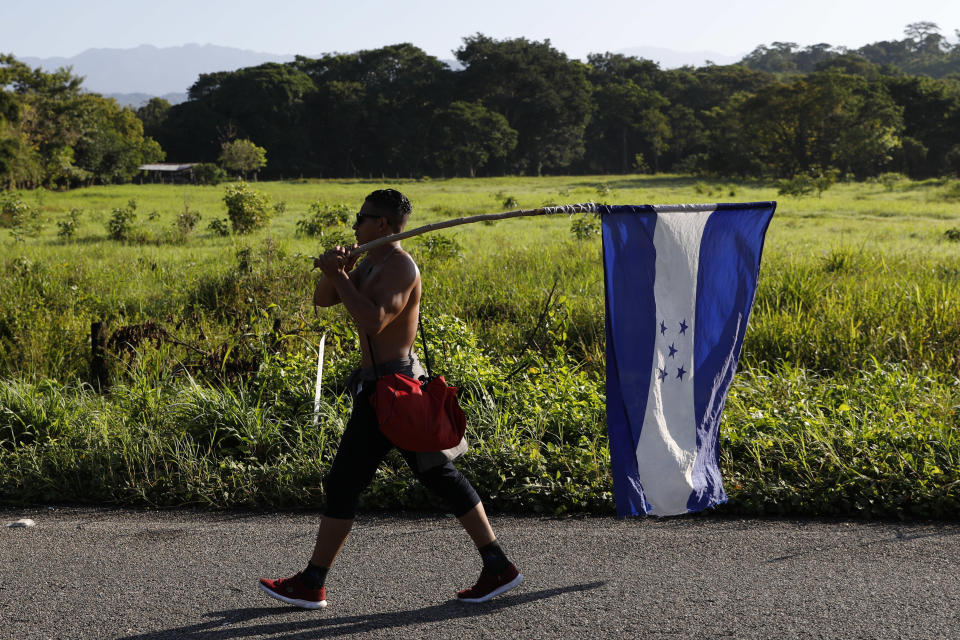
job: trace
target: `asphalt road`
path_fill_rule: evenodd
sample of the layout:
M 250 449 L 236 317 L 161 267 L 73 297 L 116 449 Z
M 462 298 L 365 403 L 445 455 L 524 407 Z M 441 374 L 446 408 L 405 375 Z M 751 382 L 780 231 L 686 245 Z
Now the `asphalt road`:
M 0 638 L 248 639 L 265 638 L 621 638 L 960 638 L 960 523 L 888 523 L 698 518 L 618 520 L 610 518 L 565 519 L 493 517 L 501 544 L 526 576 L 521 587 L 487 604 L 470 605 L 450 599 L 456 590 L 473 583 L 479 569 L 479 558 L 455 520 L 436 515 L 402 516 L 378 514 L 362 515 L 328 580 L 328 608 L 317 611 L 299 610 L 269 599 L 255 589 L 258 576 L 279 577 L 300 570 L 312 548 L 317 515 L 305 513 L 221 513 L 55 508 L 0 510 L 0 525 L 28 516 L 38 524 L 31 528 L 0 528 Z

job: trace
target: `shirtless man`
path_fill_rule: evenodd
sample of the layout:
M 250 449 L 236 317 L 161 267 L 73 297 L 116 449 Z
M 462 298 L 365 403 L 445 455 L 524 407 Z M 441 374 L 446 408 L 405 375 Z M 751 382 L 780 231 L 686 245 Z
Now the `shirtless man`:
M 338 247 L 328 251 L 314 261 L 323 274 L 314 291 L 314 305 L 327 307 L 342 303 L 357 324 L 362 352 L 362 366 L 351 375 L 347 383 L 355 404 L 324 485 L 327 503 L 320 525 L 313 554 L 305 569 L 289 578 L 260 580 L 259 588 L 271 597 L 293 605 L 313 609 L 327 606 L 325 578 L 352 527 L 359 495 L 369 484 L 382 460 L 394 446 L 380 431 L 370 399 L 375 387 L 374 362 L 378 374 L 402 373 L 416 379 L 425 373 L 413 351 L 418 325 L 421 283 L 418 267 L 397 241 L 372 249 L 358 266 L 356 257 L 349 257 L 350 248 Z M 475 490 L 443 452 L 422 454 L 399 450 L 416 478 L 442 499 L 464 527 L 481 555 L 483 567 L 475 586 L 459 591 L 457 597 L 464 602 L 483 602 L 521 583 L 522 576 L 500 548 Z M 352 226 L 359 245 L 403 230 L 412 208 L 409 200 L 395 189 L 376 190 L 367 197 Z

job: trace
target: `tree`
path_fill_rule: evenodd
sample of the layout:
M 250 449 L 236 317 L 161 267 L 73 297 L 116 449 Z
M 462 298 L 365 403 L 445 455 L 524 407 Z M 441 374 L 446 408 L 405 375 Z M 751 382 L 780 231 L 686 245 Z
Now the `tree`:
M 916 178 L 933 177 L 941 174 L 945 165 L 947 156 L 960 139 L 960 90 L 947 81 L 915 76 L 884 77 L 884 85 L 894 101 L 903 111 L 904 133 L 904 147 L 897 152 L 897 170 Z
M 144 135 L 154 138 L 161 132 L 169 111 L 172 106 L 168 100 L 158 97 L 153 97 L 147 103 L 136 110 L 136 115 L 142 121 Z
M 832 71 L 852 75 L 858 75 L 866 78 L 869 80 L 876 80 L 882 75 L 882 71 L 880 67 L 858 54 L 854 53 L 844 53 L 824 60 L 816 65 L 815 71 L 820 72 Z
M 97 94 L 83 94 L 81 99 L 84 115 L 80 136 L 74 146 L 74 161 L 78 169 L 84 171 L 89 179 L 103 184 L 129 181 L 137 172 L 140 165 L 146 162 L 155 162 L 164 159 L 164 154 L 158 143 L 152 139 L 144 136 L 143 125 L 132 109 L 119 106 L 114 99 L 103 97 Z
M 50 73 L 28 67 L 11 56 L 0 56 L 0 179 L 7 185 L 26 187 L 46 186 L 69 187 L 96 181 L 103 183 L 129 181 L 141 163 L 162 158 L 163 152 L 155 141 L 144 136 L 142 124 L 131 109 L 120 107 L 114 100 L 81 90 L 81 78 L 72 75 L 69 68 Z
M 938 54 L 943 52 L 942 46 L 946 41 L 940 34 L 940 27 L 935 23 L 927 21 L 921 21 L 908 24 L 904 29 L 904 34 L 913 46 L 915 51 L 931 54 Z
M 591 88 L 584 63 L 568 60 L 566 55 L 553 48 L 548 40 L 541 42 L 529 41 L 524 38 L 500 41 L 479 34 L 464 39 L 464 45 L 454 53 L 465 68 L 457 75 L 461 93 L 505 117 L 510 125 L 518 134 L 518 145 L 508 160 L 515 170 L 540 175 L 544 168 L 565 170 L 584 153 L 584 134 L 591 112 Z
M 903 128 L 901 111 L 881 84 L 871 83 L 861 77 L 829 72 L 816 74 L 788 83 L 776 83 L 760 89 L 756 94 L 737 94 L 725 105 L 712 111 L 710 157 L 710 167 L 718 172 L 763 175 L 788 178 L 800 174 L 823 174 L 832 169 L 862 177 L 876 174 L 891 162 L 893 153 L 901 144 L 900 136 Z
M 676 168 L 685 171 L 702 168 L 702 159 L 710 152 L 709 148 L 716 136 L 723 133 L 714 129 L 715 125 L 711 115 L 718 106 L 725 104 L 738 94 L 752 94 L 776 81 L 776 76 L 769 72 L 754 70 L 742 65 L 727 65 L 703 67 L 695 69 L 689 67 L 664 71 L 658 77 L 655 87 L 669 102 L 670 108 L 662 112 L 668 117 L 671 134 L 670 145 L 664 152 L 660 163 L 665 169 Z M 733 128 L 738 127 L 737 123 L 732 123 Z
M 240 172 L 245 180 L 248 172 L 256 171 L 266 165 L 266 150 L 246 138 L 222 143 L 219 161 L 224 168 Z
M 65 186 L 89 176 L 74 164 L 74 145 L 82 134 L 84 113 L 81 96 L 81 78 L 72 75 L 71 70 L 62 68 L 48 74 L 39 69 L 33 69 L 9 56 L 0 56 L 3 71 L 2 86 L 4 91 L 11 90 L 19 106 L 19 115 L 14 136 L 18 139 L 17 184 L 24 187 L 47 186 Z
M 798 71 L 795 53 L 798 44 L 790 42 L 773 42 L 769 47 L 762 45 L 757 46 L 753 51 L 745 56 L 741 62 L 752 69 L 777 73 L 792 72 Z
M 485 165 L 490 158 L 503 159 L 517 146 L 517 132 L 511 128 L 503 116 L 487 109 L 480 103 L 457 101 L 438 112 L 435 124 L 436 136 L 432 136 L 436 143 L 438 166 L 456 173 L 463 170 L 471 177 L 475 177 L 477 170 Z
M 621 80 L 605 78 L 598 80 L 594 96 L 596 110 L 588 129 L 588 152 L 592 169 L 607 172 L 617 171 L 624 173 L 630 171 L 633 160 L 639 153 L 648 159 L 653 172 L 659 172 L 659 158 L 667 146 L 667 141 L 672 135 L 668 120 L 662 110 L 669 106 L 669 102 L 656 90 L 643 88 L 630 79 Z
M 268 224 L 271 216 L 271 209 L 269 199 L 266 195 L 252 189 L 244 182 L 228 185 L 225 190 L 224 201 L 233 230 L 236 234 L 247 234 Z
M 409 43 L 403 43 L 370 50 L 364 50 L 351 54 L 327 55 L 319 59 L 297 58 L 296 66 L 311 78 L 318 90 L 308 100 L 310 147 L 320 164 L 336 175 L 420 175 L 429 170 L 429 160 L 434 156 L 435 146 L 429 135 L 436 112 L 450 103 L 452 72 L 444 63 Z

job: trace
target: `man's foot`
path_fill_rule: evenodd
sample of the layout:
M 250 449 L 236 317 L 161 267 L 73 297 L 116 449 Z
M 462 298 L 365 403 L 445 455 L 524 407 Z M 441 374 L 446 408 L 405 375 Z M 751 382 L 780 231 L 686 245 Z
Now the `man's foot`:
M 291 577 L 274 580 L 261 578 L 259 582 L 259 589 L 271 597 L 291 605 L 309 609 L 317 609 L 327 606 L 325 586 L 313 590 L 304 583 L 300 573 Z
M 523 576 L 511 562 L 499 575 L 485 568 L 481 572 L 477 582 L 473 587 L 459 591 L 457 595 L 459 601 L 475 603 L 485 602 L 517 586 L 522 582 Z

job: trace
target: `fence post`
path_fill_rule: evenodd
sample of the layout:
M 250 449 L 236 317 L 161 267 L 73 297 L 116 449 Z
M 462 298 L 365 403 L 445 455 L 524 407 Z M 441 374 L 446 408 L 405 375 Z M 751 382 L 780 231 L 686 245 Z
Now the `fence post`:
M 106 340 L 106 329 L 103 320 L 91 322 L 91 382 L 99 392 L 106 389 L 108 381 L 108 373 L 105 360 Z

